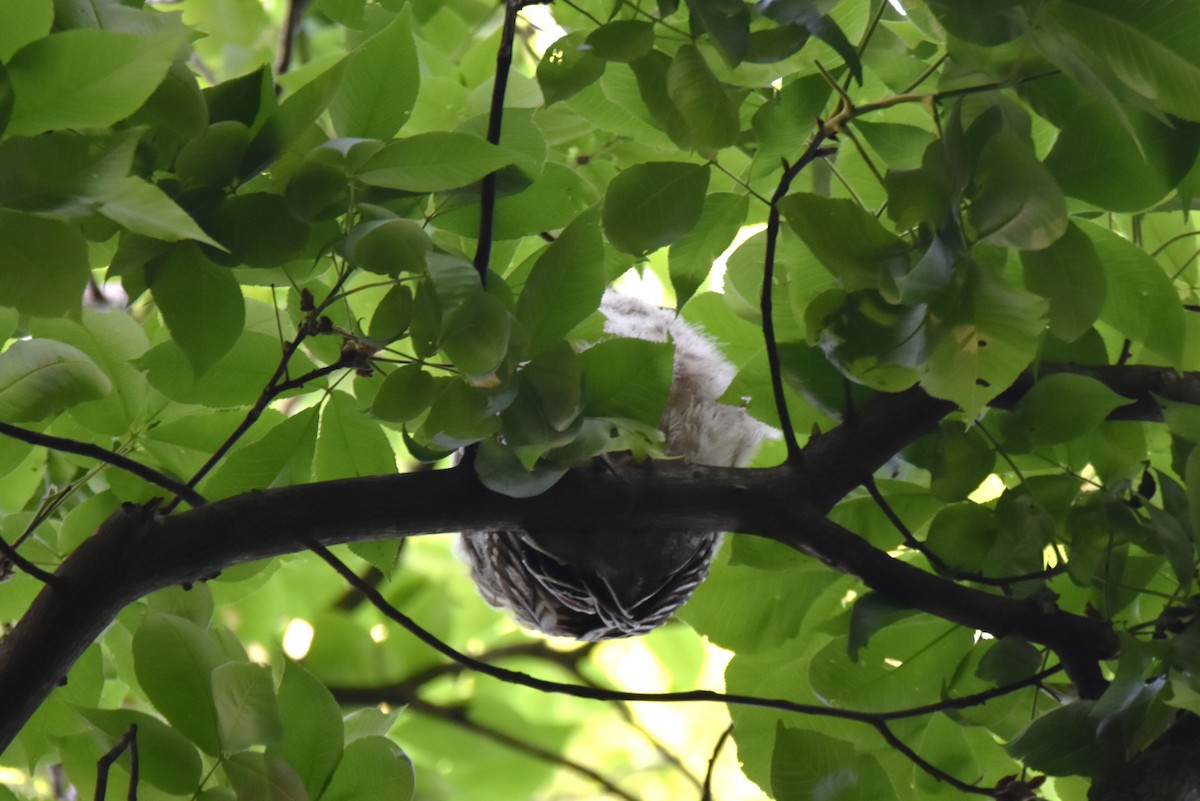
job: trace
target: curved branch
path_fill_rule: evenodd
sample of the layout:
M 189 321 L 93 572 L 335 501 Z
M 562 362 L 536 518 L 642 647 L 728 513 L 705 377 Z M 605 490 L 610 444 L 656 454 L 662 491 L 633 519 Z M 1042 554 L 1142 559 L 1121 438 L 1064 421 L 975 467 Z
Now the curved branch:
M 0 434 L 31 444 L 45 447 L 56 451 L 84 456 L 126 471 L 143 479 L 148 482 L 182 498 L 195 507 L 206 503 L 205 499 L 191 487 L 137 461 L 118 453 L 93 444 L 37 432 L 0 421 Z
M 1096 662 L 1115 653 L 1116 640 L 1106 623 L 960 586 L 887 555 L 823 516 L 838 500 L 906 444 L 931 429 L 954 406 L 914 390 L 876 399 L 861 409 L 853 421 L 812 440 L 806 448 L 805 465 L 760 469 L 708 468 L 669 462 L 576 468 L 542 496 L 516 500 L 485 490 L 471 471 L 460 469 L 344 480 L 253 492 L 166 517 L 136 505 L 123 507 L 59 566 L 57 586 L 44 588 L 15 629 L 0 644 L 0 695 L 8 705 L 0 722 L 0 749 L 6 745 L 83 651 L 127 604 L 158 588 L 203 580 L 231 565 L 298 551 L 311 539 L 323 545 L 430 533 L 534 527 L 567 538 L 589 539 L 615 527 L 654 534 L 679 529 L 736 531 L 773 538 L 855 576 L 894 600 L 975 629 L 1026 638 L 1054 649 L 1084 696 L 1096 696 L 1104 684 Z

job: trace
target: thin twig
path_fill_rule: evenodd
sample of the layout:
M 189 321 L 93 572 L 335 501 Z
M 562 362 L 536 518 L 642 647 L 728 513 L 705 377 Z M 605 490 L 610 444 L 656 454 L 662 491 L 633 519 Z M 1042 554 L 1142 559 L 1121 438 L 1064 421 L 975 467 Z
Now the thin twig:
M 705 778 L 702 789 L 701 801 L 713 801 L 712 788 L 712 782 L 717 759 L 724 745 L 732 734 L 734 727 L 731 723 L 723 732 L 718 739 L 715 745 L 711 756 L 709 760 Z
M 783 383 L 781 362 L 773 319 L 773 288 L 777 243 L 781 222 L 778 204 L 786 195 L 792 182 L 807 165 L 822 155 L 822 144 L 835 130 L 821 123 L 816 133 L 798 160 L 790 165 L 786 165 L 782 176 L 771 199 L 766 236 L 762 291 L 760 299 L 760 310 L 774 400 L 787 451 L 787 462 L 798 465 L 804 458 L 791 423 Z
M 511 67 L 517 15 L 522 8 L 536 3 L 527 0 L 505 0 L 505 13 L 497 58 L 487 130 L 487 141 L 494 145 L 499 145 L 502 128 L 502 121 L 506 88 Z M 474 260 L 474 265 L 482 283 L 486 285 L 493 235 L 496 195 L 496 171 L 485 176 L 481 183 L 480 210 L 480 222 L 477 247 Z
M 991 577 L 979 572 L 964 572 L 953 567 L 943 560 L 924 543 L 916 539 L 880 491 L 873 478 L 869 478 L 863 482 L 863 486 L 891 524 L 901 535 L 907 547 L 923 555 L 935 570 L 956 580 L 999 587 L 1007 591 L 1014 584 L 1022 582 L 1047 579 L 1066 571 L 1065 561 L 1054 567 L 1029 573 L 1003 577 Z
M 408 708 L 412 711 L 430 716 L 476 734 L 513 750 L 567 769 L 579 774 L 601 786 L 607 792 L 627 801 L 640 801 L 637 797 L 621 789 L 614 782 L 588 766 L 531 742 L 520 739 L 500 729 L 473 720 L 466 716 L 460 708 L 436 705 L 414 696 L 408 701 Z
M 131 724 L 128 729 L 111 749 L 102 756 L 97 762 L 97 780 L 94 797 L 95 801 L 105 801 L 109 771 L 112 765 L 126 749 L 130 754 L 130 778 L 127 796 L 128 801 L 136 801 L 139 776 L 139 762 L 137 744 L 137 724 Z
M 93 444 L 33 431 L 9 424 L 0 422 L 0 434 L 35 445 L 39 445 L 61 452 L 70 453 L 91 458 L 129 472 L 184 499 L 193 506 L 200 506 L 206 503 L 204 498 L 188 486 L 154 469 L 113 451 Z
M 0 556 L 4 557 L 0 561 L 0 578 L 8 571 L 3 570 L 3 562 L 7 561 L 48 586 L 62 586 L 58 577 L 38 567 L 21 555 L 4 539 L 0 536 Z
M 891 747 L 907 758 L 916 766 L 934 778 L 950 785 L 964 793 L 996 797 L 993 788 L 987 788 L 964 782 L 928 762 L 924 759 L 892 732 L 885 722 L 877 721 L 873 725 L 876 730 Z
M 466 668 L 505 682 L 545 692 L 602 701 L 695 702 L 713 702 L 765 708 L 869 723 L 909 718 L 946 710 L 968 708 L 1025 688 L 1037 685 L 1063 668 L 1058 666 L 1004 686 L 961 698 L 952 698 L 921 706 L 888 712 L 864 712 L 749 695 L 701 690 L 661 693 L 623 691 L 551 681 L 494 665 L 456 650 L 391 605 L 376 588 L 370 586 L 324 546 L 315 540 L 304 539 L 305 546 L 325 561 L 349 583 L 365 595 L 378 610 L 431 648 Z

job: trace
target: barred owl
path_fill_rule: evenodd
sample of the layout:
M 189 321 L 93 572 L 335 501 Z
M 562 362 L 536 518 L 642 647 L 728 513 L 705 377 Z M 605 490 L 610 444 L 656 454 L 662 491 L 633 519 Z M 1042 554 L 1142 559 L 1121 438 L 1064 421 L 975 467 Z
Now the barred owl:
M 722 532 L 676 531 L 648 535 L 619 531 L 588 538 L 585 544 L 565 545 L 531 531 L 509 530 L 468 533 L 460 538 L 459 549 L 483 598 L 494 607 L 506 609 L 524 626 L 552 635 L 593 641 L 642 634 L 668 621 L 705 577 L 722 540 Z M 605 292 L 600 309 L 606 318 L 605 331 L 613 335 L 675 344 L 673 378 L 666 408 L 659 424 L 665 436 L 665 452 L 693 463 L 716 466 L 744 466 L 765 439 L 778 437 L 777 430 L 752 418 L 742 409 L 717 403 L 737 372 L 709 339 L 672 312 L 611 290 Z

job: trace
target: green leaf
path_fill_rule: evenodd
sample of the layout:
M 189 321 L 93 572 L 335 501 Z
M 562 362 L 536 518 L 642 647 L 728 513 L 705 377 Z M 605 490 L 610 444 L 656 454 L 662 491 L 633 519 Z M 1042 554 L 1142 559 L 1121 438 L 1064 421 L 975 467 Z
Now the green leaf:
M 105 396 L 112 391 L 112 382 L 85 353 L 71 346 L 50 340 L 30 339 L 15 342 L 0 355 L 0 420 L 8 422 L 23 422 L 43 419 L 75 404 Z
M 374 342 L 381 345 L 392 342 L 402 337 L 407 331 L 412 321 L 414 300 L 412 290 L 407 286 L 402 284 L 392 287 L 376 306 L 368 328 L 368 337 Z
M 271 671 L 268 666 L 245 663 L 234 662 L 220 665 L 213 670 L 211 677 L 219 730 L 223 751 L 227 753 L 243 750 L 251 746 L 274 743 L 280 739 L 283 731 Z
M 513 239 L 565 227 L 578 215 L 597 202 L 596 190 L 573 169 L 548 161 L 540 177 L 522 191 L 498 197 L 496 205 L 493 234 L 495 240 Z M 473 203 L 465 207 L 440 214 L 434 219 L 437 228 L 473 238 L 479 235 L 479 204 Z
M 1176 118 L 1160 119 L 1145 111 L 1128 107 L 1123 108 L 1124 122 L 1096 96 L 1063 76 L 1049 76 L 1023 85 L 1022 92 L 1037 112 L 1058 127 L 1059 131 L 1045 163 L 1065 193 L 1111 211 L 1134 212 L 1148 208 L 1166 196 L 1186 174 L 1195 160 L 1200 141 L 1200 126 Z
M 369 736 L 354 740 L 348 745 L 327 787 L 320 797 L 320 801 L 411 801 L 415 788 L 415 776 L 411 761 L 400 747 L 387 738 L 379 736 Z
M 713 193 L 706 197 L 700 218 L 694 229 L 669 247 L 669 273 L 677 304 L 681 308 L 703 284 L 708 277 L 717 258 L 730 246 L 745 220 L 748 209 L 748 196 L 729 193 Z
M 574 438 L 572 428 L 581 413 L 583 400 L 582 368 L 577 354 L 569 343 L 560 342 L 525 364 L 517 374 L 517 396 L 501 414 L 505 443 L 510 446 L 563 446 Z
M 378 424 L 367 419 L 359 410 L 356 400 L 344 391 L 331 392 L 322 409 L 314 466 L 314 479 L 322 481 L 362 476 L 392 474 L 396 472 L 395 454 Z
M 53 0 L 7 0 L 5 8 L 5 25 L 0 30 L 0 62 L 8 62 L 13 54 L 23 46 L 50 33 L 54 15 Z
M 474 465 L 477 475 L 484 486 L 493 491 L 514 498 L 526 498 L 540 495 L 554 485 L 567 471 L 566 467 L 555 465 L 539 460 L 529 470 L 512 450 L 493 439 L 486 439 L 480 445 Z
M 296 662 L 288 660 L 284 664 L 282 677 L 278 690 L 278 703 L 283 735 L 279 742 L 268 747 L 267 754 L 281 756 L 294 768 L 302 780 L 310 799 L 317 799 L 331 774 L 341 758 L 343 750 L 343 724 L 340 709 L 328 689 L 307 670 Z
M 25 314 L 55 316 L 79 309 L 89 274 L 86 242 L 75 228 L 60 221 L 0 208 L 0 284 L 0 304 L 13 307 Z
M 30 211 L 51 211 L 58 215 L 75 217 L 91 213 L 95 195 L 108 189 L 111 184 L 119 182 L 130 172 L 137 145 L 136 132 L 123 131 L 113 133 L 50 132 L 39 136 L 10 138 L 0 143 L 0 173 L 6 177 L 0 185 L 0 200 L 5 206 Z
M 602 214 L 604 231 L 614 246 L 622 252 L 639 255 L 651 252 L 676 241 L 694 228 L 702 213 L 710 173 L 706 166 L 677 162 L 645 162 L 621 171 L 610 183 L 605 197 Z
M 1073 223 L 1050 247 L 1039 251 L 1025 251 L 1021 253 L 1025 287 L 1047 299 L 1049 303 L 1049 328 L 1051 333 L 1063 341 L 1074 342 L 1089 330 L 1100 316 L 1106 300 L 1107 286 L 1104 268 L 1091 240 Z
M 605 71 L 605 61 L 593 53 L 591 47 L 585 45 L 586 35 L 580 31 L 562 37 L 545 50 L 537 69 L 537 79 L 545 99 L 546 106 L 570 97 L 598 80 Z
M 138 36 L 101 30 L 69 30 L 52 34 L 28 45 L 15 54 L 7 66 L 15 101 L 6 136 L 31 135 L 58 128 L 105 128 L 130 115 L 150 97 L 185 44 L 186 31 L 181 28 L 146 36 Z
M 589 417 L 625 418 L 656 427 L 664 410 L 671 381 L 674 347 L 668 344 L 632 339 L 613 339 L 595 345 L 581 355 L 587 389 L 585 412 Z
M 269 114 L 248 145 L 242 166 L 242 174 L 248 176 L 261 171 L 267 164 L 289 148 L 306 132 L 327 109 L 339 86 L 347 60 L 342 59 L 298 89 Z
M 931 474 L 930 493 L 941 501 L 959 501 L 964 499 L 982 483 L 992 471 L 995 463 L 996 455 L 990 444 L 976 428 L 967 428 L 963 423 L 956 421 L 943 421 L 940 425 L 937 440 L 937 448 L 933 462 L 929 468 Z
M 425 271 L 427 255 L 432 251 L 432 243 L 420 225 L 412 220 L 394 219 L 362 223 L 351 230 L 346 242 L 347 254 L 353 264 L 376 274 L 395 276 L 402 272 L 421 273 Z
M 806 193 L 795 193 L 782 199 L 777 206 L 792 228 L 827 269 L 841 280 L 847 289 L 877 287 L 882 276 L 907 274 L 909 262 L 907 243 L 888 231 L 871 215 L 852 200 L 828 198 Z
M 258 440 L 233 450 L 210 477 L 201 485 L 200 491 L 208 500 L 215 500 L 257 490 L 302 484 L 312 480 L 312 464 L 317 435 L 317 409 L 311 408 L 302 411 L 275 426 Z
M 944 333 L 929 358 L 921 384 L 930 394 L 958 403 L 969 417 L 976 416 L 985 404 L 1009 386 L 1034 358 L 1045 326 L 1046 303 L 1040 297 L 1004 284 L 978 269 L 970 283 L 967 295 L 944 323 Z
M 691 15 L 708 33 L 729 66 L 737 66 L 744 58 L 748 47 L 750 16 L 748 5 L 740 0 L 686 0 Z
M 409 119 L 420 88 L 420 71 L 413 36 L 411 11 L 405 6 L 395 19 L 351 54 L 341 83 L 330 104 L 330 114 L 339 136 L 391 139 Z
M 295 769 L 278 757 L 257 752 L 245 751 L 231 755 L 224 761 L 222 768 L 228 779 L 228 784 L 234 788 L 238 801 L 247 801 L 251 799 L 266 801 L 307 801 L 308 797 L 303 784 Z M 203 801 L 208 801 L 207 796 L 202 796 Z
M 1065 232 L 1068 222 L 1066 204 L 1062 191 L 1047 168 L 1037 160 L 1030 147 L 1009 130 L 1003 130 L 992 137 L 981 152 L 974 177 L 974 185 L 967 216 L 977 237 L 992 244 L 1023 250 L 1041 250 L 1051 245 Z
M 517 306 L 516 315 L 529 339 L 529 353 L 536 355 L 560 340 L 599 307 L 605 284 L 605 270 L 603 244 L 600 233 L 598 209 L 591 209 L 579 215 L 537 259 L 526 281 Z
M 1125 2 L 1118 0 L 1064 0 L 1047 8 L 1048 17 L 1039 20 L 1042 24 L 1051 23 L 1088 62 L 1101 65 L 1129 90 L 1163 111 L 1186 119 L 1200 120 L 1200 56 L 1193 47 L 1200 30 L 1192 5 L 1184 0 Z
M 417 364 L 400 366 L 385 377 L 371 407 L 371 413 L 379 419 L 395 423 L 407 422 L 420 414 L 429 407 L 434 395 L 434 379 Z
M 481 379 L 494 373 L 508 353 L 510 335 L 512 330 L 512 318 L 505 306 L 493 296 L 479 290 L 458 313 L 443 323 L 443 331 L 440 346 L 457 368 L 470 378 Z
M 872 635 L 883 628 L 914 613 L 914 609 L 896 603 L 889 598 L 876 592 L 868 592 L 856 600 L 851 611 L 847 645 L 849 658 L 853 661 L 857 661 L 859 651 L 867 645 Z
M 1121 760 L 1121 755 L 1097 736 L 1098 720 L 1091 715 L 1094 702 L 1081 700 L 1053 710 L 1034 720 L 1024 732 L 1006 745 L 1005 750 L 1015 758 L 1020 760 L 1032 769 L 1052 775 L 1099 775 L 1108 767 Z
M 653 23 L 640 20 L 616 20 L 600 26 L 586 36 L 585 47 L 598 57 L 607 61 L 629 62 L 648 54 L 653 47 L 655 39 Z M 547 98 L 547 104 L 552 102 Z
M 220 752 L 217 717 L 212 688 L 211 676 L 215 668 L 226 662 L 213 635 L 188 621 L 171 615 L 146 614 L 133 637 L 132 652 L 137 679 L 146 696 L 160 713 L 177 729 L 208 754 L 215 756 Z
M 77 348 L 87 354 L 112 380 L 114 392 L 102 399 L 88 402 L 72 408 L 72 416 L 94 431 L 120 437 L 143 422 L 149 392 L 145 378 L 131 363 L 141 357 L 149 347 L 148 339 L 140 325 L 127 315 L 100 312 L 85 308 L 79 321 L 62 318 L 38 318 L 29 328 L 34 337 L 51 339 Z
M 175 166 L 176 174 L 185 187 L 226 187 L 237 177 L 251 135 L 246 124 L 232 120 L 213 122 L 203 133 L 184 144 L 176 159 Z
M 98 212 L 135 233 L 170 242 L 189 239 L 220 247 L 218 243 L 209 237 L 188 214 L 157 186 L 133 176 L 129 176 L 119 181 L 100 187 L 97 196 Z
M 1042 377 L 1018 402 L 1012 413 L 1005 421 L 1006 438 L 1009 434 L 1026 436 L 1034 444 L 1054 444 L 1068 441 L 1094 430 L 1115 409 L 1133 401 L 1116 393 L 1097 380 L 1086 376 L 1063 373 Z
M 1100 319 L 1134 342 L 1142 345 L 1175 365 L 1179 365 L 1182 358 L 1185 333 L 1185 313 L 1173 284 L 1160 265 L 1143 250 L 1118 235 L 1091 223 L 1079 222 L 1079 227 L 1092 241 L 1108 279 L 1108 291 Z
M 688 127 L 690 143 L 700 152 L 711 152 L 733 144 L 740 130 L 740 121 L 736 108 L 697 48 L 690 44 L 684 44 L 676 53 L 667 72 L 667 94 Z
M 460 379 L 439 379 L 435 391 L 435 399 L 426 418 L 418 431 L 421 439 L 435 448 L 445 451 L 463 447 L 488 437 L 496 431 L 499 425 L 499 419 L 488 410 L 485 398 Z
M 430 192 L 448 190 L 468 185 L 513 162 L 513 156 L 506 151 L 473 135 L 457 132 L 432 132 L 398 140 L 387 145 L 366 162 L 358 176 L 358 180 L 367 185 L 416 192 Z
M 247 330 L 240 336 L 226 355 L 202 376 L 195 376 L 189 359 L 174 341 L 165 342 L 152 348 L 137 361 L 137 366 L 145 372 L 152 386 L 171 399 L 184 403 L 220 407 L 247 405 L 253 403 L 269 380 L 278 362 L 280 346 L 277 337 Z M 298 352 L 292 356 L 289 366 L 298 376 L 313 368 L 312 363 Z
M 306 244 L 309 226 L 293 215 L 285 199 L 279 195 L 263 192 L 254 192 L 227 197 L 214 209 L 201 218 L 204 228 L 228 253 L 209 253 L 215 259 L 229 266 L 271 267 L 281 265 L 300 256 Z
M 200 378 L 210 368 L 229 352 L 243 331 L 245 319 L 245 304 L 240 287 L 230 270 L 213 264 L 194 246 L 175 248 L 148 273 L 148 282 L 155 301 L 176 343 L 187 357 L 196 378 Z
M 771 790 L 776 801 L 866 801 L 891 797 L 894 793 L 891 782 L 875 757 L 858 753 L 851 743 L 814 731 L 786 727 L 778 722 L 771 759 Z

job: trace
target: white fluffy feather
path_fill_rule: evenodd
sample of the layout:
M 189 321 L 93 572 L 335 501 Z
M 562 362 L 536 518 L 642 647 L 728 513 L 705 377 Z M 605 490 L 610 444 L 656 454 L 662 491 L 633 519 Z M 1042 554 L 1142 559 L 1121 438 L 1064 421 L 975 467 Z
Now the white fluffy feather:
M 693 463 L 715 466 L 742 466 L 750 460 L 764 440 L 778 438 L 778 430 L 751 417 L 745 410 L 717 402 L 736 376 L 736 369 L 720 352 L 715 343 L 673 312 L 609 289 L 603 297 L 600 309 L 606 318 L 605 331 L 618 336 L 657 342 L 673 341 L 675 346 L 673 381 L 666 410 L 659 424 L 665 435 L 666 451 Z

